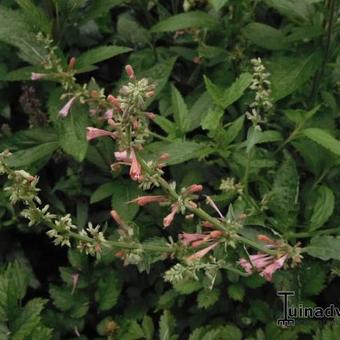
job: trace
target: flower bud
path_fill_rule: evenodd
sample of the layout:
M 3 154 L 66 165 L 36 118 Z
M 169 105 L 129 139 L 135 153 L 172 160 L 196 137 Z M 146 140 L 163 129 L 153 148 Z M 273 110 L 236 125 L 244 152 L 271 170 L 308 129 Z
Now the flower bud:
M 76 63 L 76 59 L 75 57 L 71 57 L 69 61 L 68 67 L 71 71 L 72 70 L 75 68 Z
M 126 65 L 125 68 L 125 70 L 127 74 L 130 79 L 135 79 L 135 74 L 133 69 L 131 65 Z

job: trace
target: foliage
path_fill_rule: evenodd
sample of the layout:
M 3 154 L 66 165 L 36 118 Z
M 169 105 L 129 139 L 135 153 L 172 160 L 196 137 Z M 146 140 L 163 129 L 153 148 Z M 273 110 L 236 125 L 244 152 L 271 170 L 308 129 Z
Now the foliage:
M 314 307 L 337 304 L 340 269 L 339 212 L 336 208 L 340 201 L 339 178 L 340 137 L 338 124 L 340 86 L 339 5 L 335 0 L 269 0 L 255 1 L 219 0 L 46 0 L 4 0 L 0 7 L 0 169 L 2 189 L 0 195 L 0 339 L 190 339 L 335 339 L 339 332 L 338 322 L 297 319 L 295 327 L 281 328 L 275 323 L 282 313 L 282 302 L 275 292 L 287 289 L 296 292 L 291 303 Z

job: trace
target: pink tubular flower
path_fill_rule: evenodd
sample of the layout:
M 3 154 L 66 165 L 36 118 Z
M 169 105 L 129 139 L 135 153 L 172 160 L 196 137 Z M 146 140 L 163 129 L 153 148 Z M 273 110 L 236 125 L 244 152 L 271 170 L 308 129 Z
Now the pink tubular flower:
M 167 200 L 168 199 L 164 196 L 160 195 L 155 195 L 153 196 L 140 196 L 130 202 L 132 202 L 137 204 L 141 206 L 152 203 L 157 203 L 166 202 Z
M 120 103 L 119 99 L 112 95 L 108 95 L 107 100 L 119 111 L 121 111 Z
M 206 236 L 205 234 L 199 233 L 187 233 L 183 232 L 185 233 L 179 234 L 179 238 L 182 244 L 186 246 L 190 245 L 191 243 L 196 241 L 203 240 Z
M 109 136 L 114 139 L 115 139 L 114 133 L 112 132 L 101 129 L 91 127 L 87 127 L 87 140 L 89 141 L 96 138 L 105 136 Z
M 130 164 L 131 163 L 131 159 L 128 155 L 127 151 L 125 149 L 124 151 L 120 151 L 114 152 L 114 155 L 117 160 L 118 161 L 128 163 Z
M 188 195 L 189 194 L 190 194 L 197 192 L 201 192 L 203 190 L 203 186 L 201 185 L 196 184 L 192 184 L 192 185 L 185 189 L 184 194 Z
M 123 226 L 124 224 L 123 220 L 122 219 L 119 214 L 118 214 L 116 210 L 111 210 L 110 215 L 111 213 L 111 216 L 114 220 L 119 226 Z
M 130 65 L 126 65 L 125 68 L 125 70 L 127 74 L 130 79 L 135 79 L 135 74 L 132 66 Z
M 254 255 L 250 255 L 250 262 L 247 260 L 243 258 L 240 259 L 239 263 L 244 269 L 247 273 L 251 273 L 253 271 L 253 267 L 254 267 L 259 271 L 261 271 L 272 262 L 274 258 L 270 255 L 266 254 L 258 254 Z
M 166 216 L 163 220 L 163 225 L 165 228 L 171 225 L 172 222 L 175 216 L 178 212 L 179 209 L 178 204 L 172 204 L 172 206 L 171 213 Z
M 131 159 L 130 176 L 132 180 L 137 181 L 141 180 L 142 178 L 141 167 L 139 163 L 135 153 L 133 149 L 131 147 L 130 155 Z
M 218 244 L 218 242 L 216 242 L 199 251 L 188 257 L 187 258 L 188 261 L 190 261 L 202 258 L 204 256 L 210 251 L 215 248 Z
M 31 80 L 35 80 L 33 81 L 42 79 L 47 76 L 46 75 L 46 74 L 41 73 L 37 73 L 33 72 L 31 74 Z
M 242 257 L 239 261 L 239 263 L 247 273 L 251 274 L 254 270 L 254 267 L 260 274 L 263 277 L 268 281 L 272 281 L 272 275 L 279 269 L 283 266 L 289 254 L 286 254 L 277 259 L 270 255 L 266 254 L 257 254 L 250 256 L 250 262 Z
M 288 256 L 287 254 L 286 254 L 277 259 L 274 261 L 261 272 L 260 275 L 264 277 L 267 281 L 272 281 L 272 276 L 278 269 L 282 268 L 282 267 Z
M 77 97 L 72 97 L 64 106 L 59 112 L 59 115 L 63 117 L 67 117 L 72 106 L 73 105 L 76 98 Z

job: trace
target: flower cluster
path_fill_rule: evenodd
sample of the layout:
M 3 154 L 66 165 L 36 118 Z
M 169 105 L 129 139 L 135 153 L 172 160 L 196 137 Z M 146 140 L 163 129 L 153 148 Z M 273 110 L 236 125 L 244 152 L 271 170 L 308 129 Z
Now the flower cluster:
M 270 87 L 271 83 L 268 79 L 271 73 L 266 72 L 266 69 L 262 62 L 263 61 L 259 58 L 255 59 L 252 59 L 251 62 L 253 66 L 253 78 L 250 87 L 255 93 L 255 97 L 254 101 L 250 104 L 251 112 L 246 112 L 246 116 L 251 122 L 252 120 L 253 125 L 259 128 L 259 124 L 265 122 L 266 120 L 263 114 L 268 113 L 272 109 L 273 105 L 271 99 L 271 89 Z
M 300 263 L 302 258 L 298 247 L 292 248 L 288 246 L 281 241 L 272 240 L 268 237 L 264 235 L 258 235 L 258 239 L 265 242 L 266 247 L 277 250 L 277 254 L 275 256 L 260 252 L 254 255 L 249 255 L 249 260 L 242 258 L 240 259 L 239 263 L 246 272 L 250 274 L 254 272 L 259 272 L 261 276 L 265 278 L 268 281 L 272 281 L 272 277 L 274 273 L 278 270 L 282 268 L 289 258 L 293 259 L 293 264 Z

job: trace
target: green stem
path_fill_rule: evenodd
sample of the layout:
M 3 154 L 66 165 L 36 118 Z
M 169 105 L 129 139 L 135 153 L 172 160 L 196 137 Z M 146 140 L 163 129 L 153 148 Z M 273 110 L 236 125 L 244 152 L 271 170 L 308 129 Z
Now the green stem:
M 227 226 L 217 218 L 213 217 L 204 210 L 200 208 L 196 208 L 190 205 L 189 201 L 185 206 L 186 208 L 197 216 L 213 224 L 216 229 L 226 232 L 228 232 Z M 256 249 L 261 251 L 272 255 L 276 254 L 276 252 L 265 247 L 256 242 L 237 234 L 235 237 L 238 241 L 242 242 Z M 177 201 L 180 197 L 174 189 L 159 175 L 158 181 L 160 185 L 173 199 Z M 148 166 L 144 160 L 137 155 L 139 161 L 142 167 L 147 174 L 152 175 L 153 173 L 152 169 Z
M 326 27 L 327 31 L 326 32 L 326 40 L 324 48 L 324 58 L 323 58 L 321 66 L 319 70 L 316 74 L 314 79 L 312 91 L 311 96 L 311 106 L 313 106 L 315 102 L 318 91 L 325 69 L 329 56 L 330 49 L 331 43 L 331 39 L 334 25 L 334 21 L 335 11 L 336 0 L 330 0 L 328 4 L 329 10 L 329 19 L 327 20 Z
M 300 238 L 309 238 L 314 236 L 318 236 L 331 234 L 335 234 L 340 233 L 340 227 L 334 227 L 336 228 L 331 228 L 322 230 L 307 232 L 300 232 L 296 233 L 292 232 L 288 233 L 286 236 L 287 239 Z

